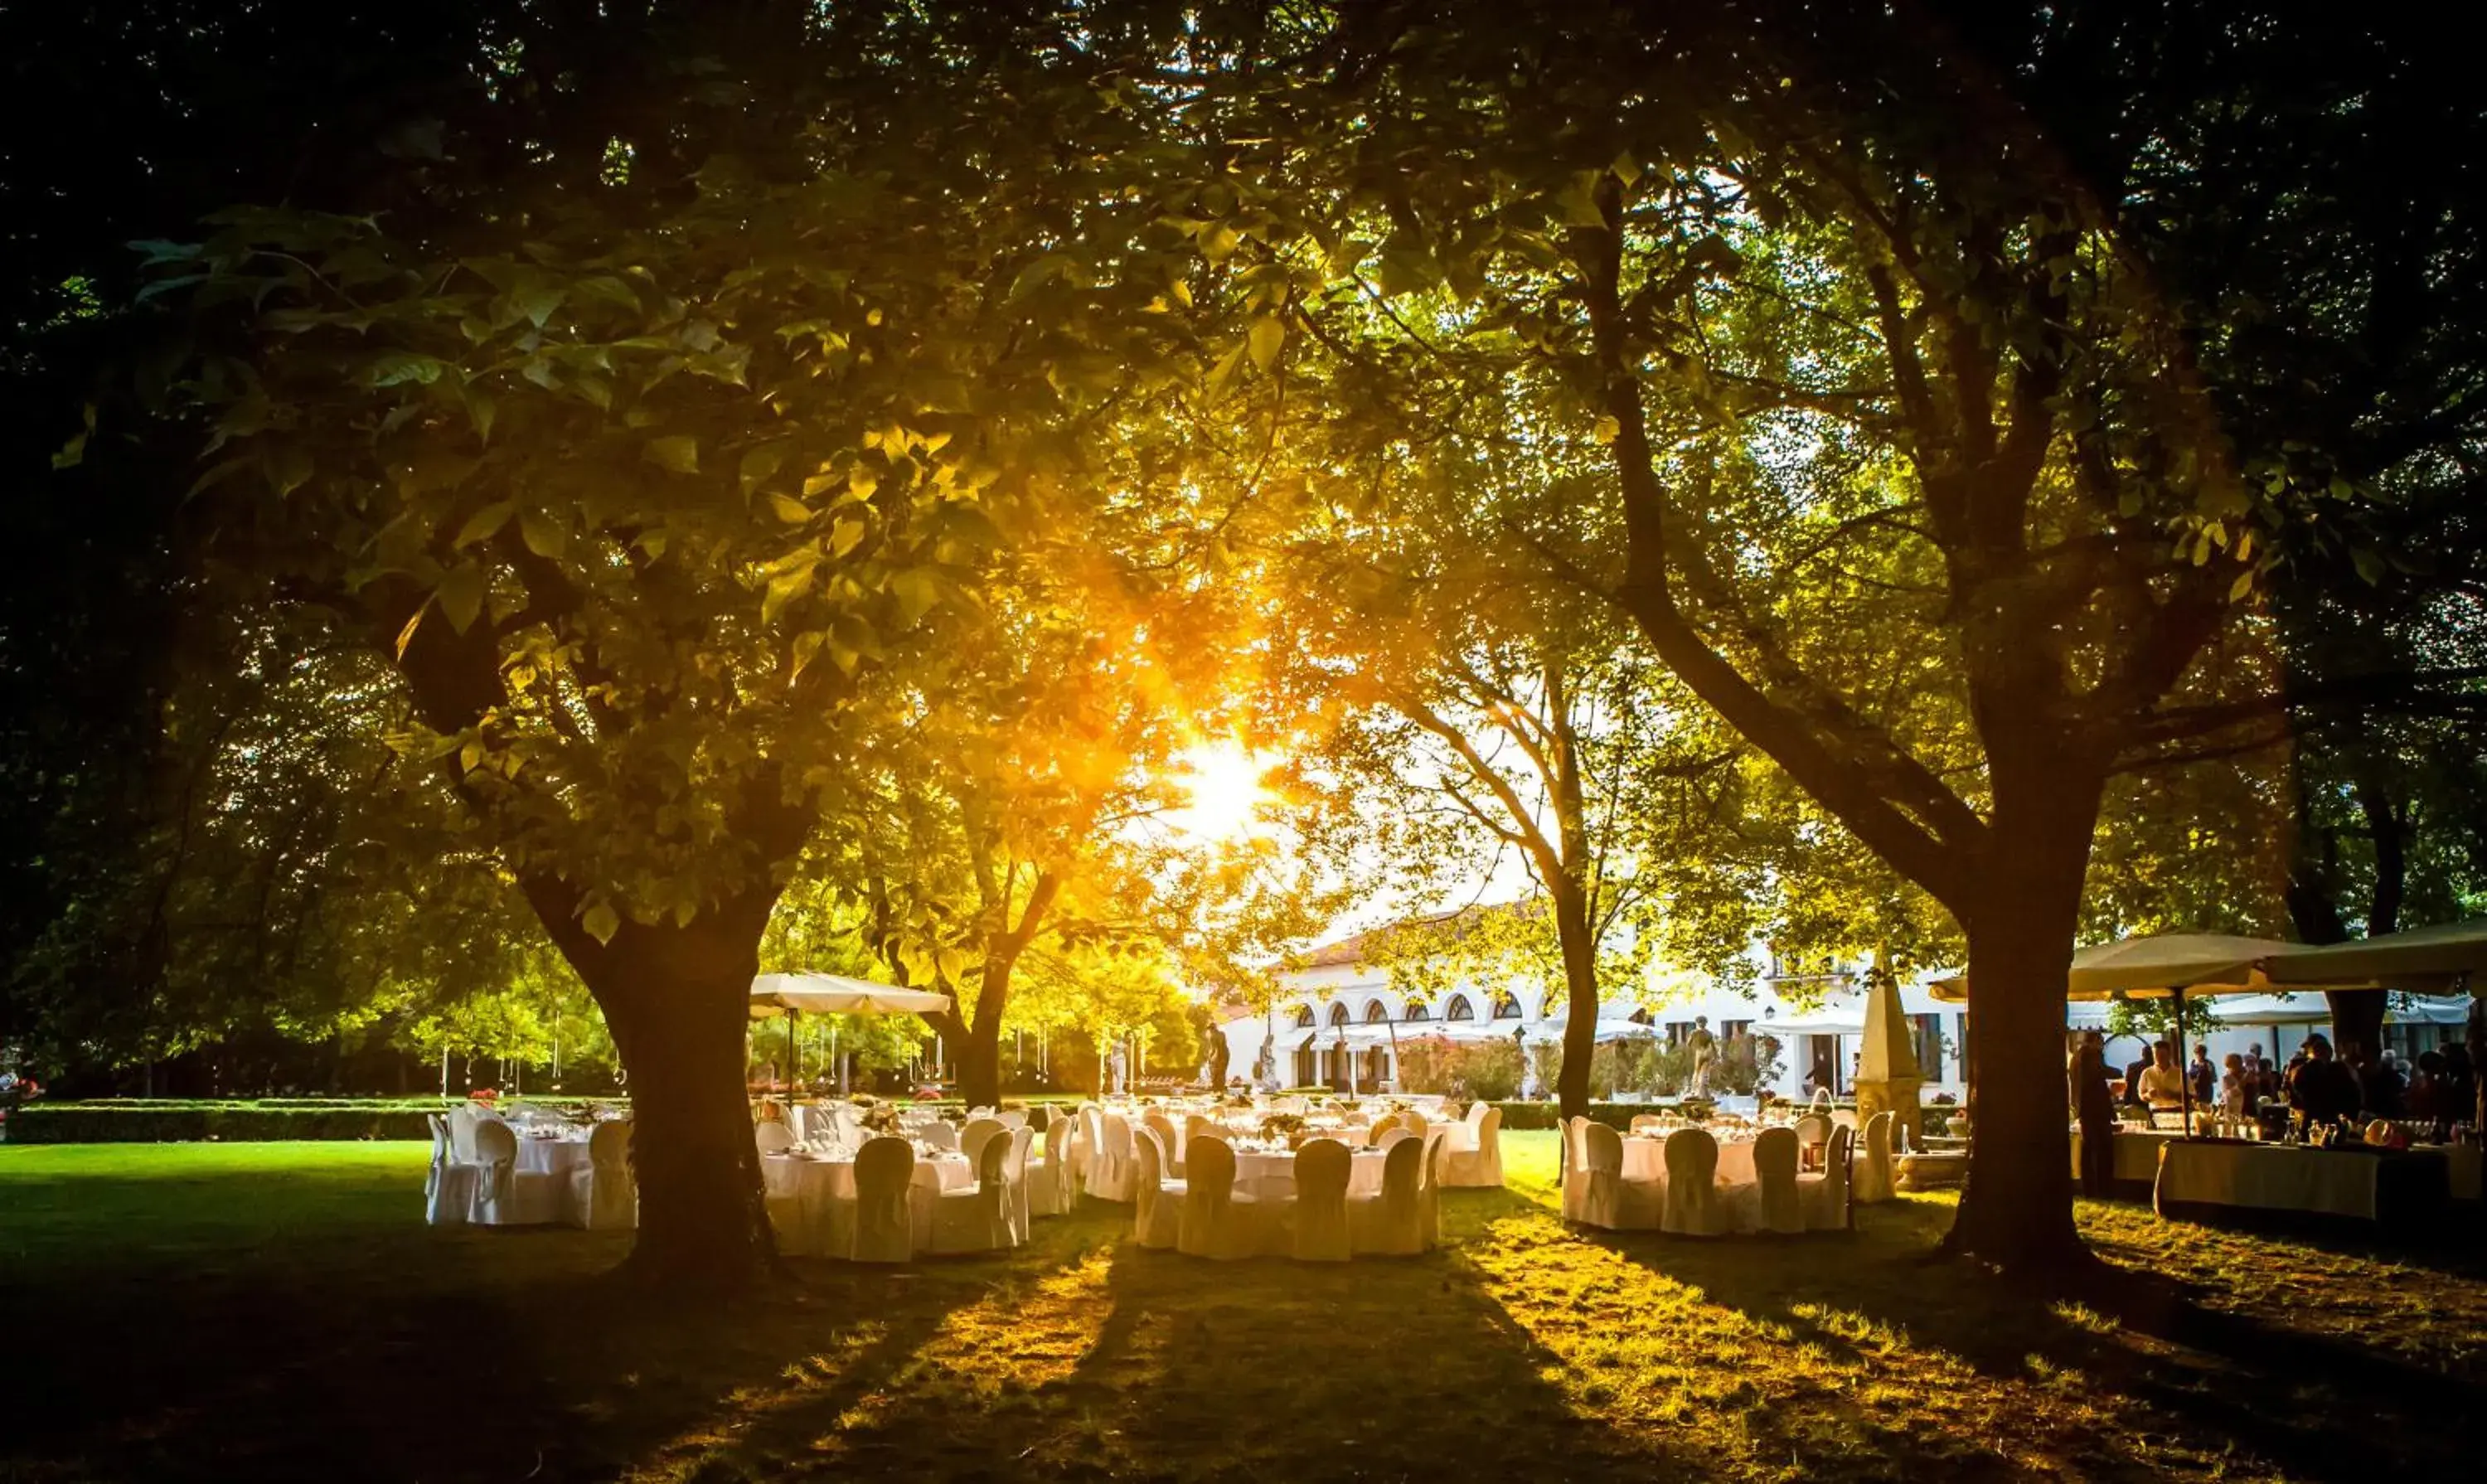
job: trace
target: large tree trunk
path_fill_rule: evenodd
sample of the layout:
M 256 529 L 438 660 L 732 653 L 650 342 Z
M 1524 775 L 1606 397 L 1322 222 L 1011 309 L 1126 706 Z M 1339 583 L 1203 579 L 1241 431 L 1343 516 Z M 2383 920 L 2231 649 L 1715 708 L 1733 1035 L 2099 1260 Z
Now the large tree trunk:
M 1595 1047 L 1599 1000 L 1595 948 L 1583 903 L 1577 890 L 1559 886 L 1552 895 L 1566 979 L 1568 1013 L 1557 1088 L 1559 1114 L 1566 1120 L 1588 1112 L 1590 1068 Z
M 623 923 L 608 943 L 598 944 L 569 909 L 573 897 L 561 884 L 530 882 L 528 894 L 551 936 L 576 968 L 602 1011 L 627 1073 L 632 1109 L 631 1156 L 639 1197 L 638 1236 L 625 1272 L 650 1283 L 680 1289 L 728 1291 L 751 1286 L 780 1271 L 766 1209 L 745 1080 L 749 994 L 774 890 L 757 892 L 703 913 L 687 925 Z
M 2010 764 L 1997 755 L 2026 751 L 1989 736 L 1990 758 L 1995 758 L 1996 804 L 1986 860 L 1964 925 L 1969 943 L 1969 1053 L 1972 1143 L 1967 1185 L 1947 1246 L 2013 1273 L 2045 1274 L 2088 1265 L 2073 1218 L 2064 1044 L 2066 986 L 2099 791 L 2082 785 L 2083 770 L 2061 759 Z

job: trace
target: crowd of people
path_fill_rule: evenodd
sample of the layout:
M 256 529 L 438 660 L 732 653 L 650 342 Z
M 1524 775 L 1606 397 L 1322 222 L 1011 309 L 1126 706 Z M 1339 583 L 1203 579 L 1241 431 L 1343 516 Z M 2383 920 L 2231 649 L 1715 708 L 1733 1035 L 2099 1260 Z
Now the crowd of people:
M 2465 1043 L 2450 1040 L 2408 1062 L 2389 1049 L 2374 1056 L 2339 1057 L 2326 1035 L 2310 1033 L 2283 1066 L 2267 1058 L 2259 1042 L 2215 1065 L 2206 1045 L 2195 1045 L 2191 1061 L 2180 1065 L 2178 1044 L 2161 1038 L 2116 1080 L 2106 1058 L 2104 1033 L 2094 1030 L 2083 1033 L 2067 1062 L 2072 1114 L 2084 1133 L 2082 1183 L 2091 1193 L 2102 1193 L 2112 1167 L 2109 1150 L 2120 1111 L 2176 1113 L 2188 1104 L 2237 1124 L 2255 1123 L 2267 1128 L 2337 1128 L 2365 1118 L 2426 1123 L 2437 1139 L 2447 1137 L 2453 1125 L 2471 1122 L 2478 1104 L 2477 1069 Z

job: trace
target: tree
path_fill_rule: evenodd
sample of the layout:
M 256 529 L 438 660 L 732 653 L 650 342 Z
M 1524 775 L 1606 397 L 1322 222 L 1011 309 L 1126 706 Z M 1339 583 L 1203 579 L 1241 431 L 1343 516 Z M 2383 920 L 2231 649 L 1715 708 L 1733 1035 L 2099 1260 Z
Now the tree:
M 2076 1258 L 2059 1090 L 2062 985 L 2107 780 L 2228 724 L 2235 691 L 2266 706 L 2249 634 L 2231 622 L 2282 527 L 2339 507 L 2335 491 L 2284 465 L 2240 463 L 2205 393 L 2193 347 L 2116 215 L 2120 187 L 2148 153 L 2148 130 L 2059 141 L 2019 98 L 2041 83 L 1995 80 L 1939 36 L 1876 8 L 1785 7 L 1756 36 L 1752 16 L 1622 6 L 1382 18 L 1343 34 L 1332 92 L 1258 99 L 1267 179 L 1305 182 L 1263 236 L 1267 252 L 1389 301 L 1409 351 L 1492 352 L 1553 421 L 1606 444 L 1604 489 L 1625 531 L 1620 574 L 1586 583 L 1618 604 L 1676 677 L 1902 877 L 1943 905 L 1967 935 L 1979 1135 L 1953 1246 L 2008 1268 L 2048 1273 Z M 2011 60 L 2062 88 L 2076 70 L 2031 19 Z M 2057 149 L 2120 144 L 2073 174 Z
M 774 900 L 824 814 L 839 810 L 858 758 L 905 727 L 910 669 L 940 650 L 1003 532 L 1091 497 L 1083 476 L 1110 423 L 1196 371 L 1187 322 L 1165 311 L 1169 265 L 1192 262 L 1188 240 L 1138 241 L 1155 216 L 1104 175 L 1135 136 L 1104 55 L 1047 53 L 1049 36 L 964 23 L 963 33 L 898 42 L 968 47 L 983 65 L 948 70 L 895 42 L 824 84 L 799 145 L 758 161 L 713 154 L 652 181 L 650 156 L 634 155 L 625 197 L 455 201 L 409 239 L 354 219 L 295 210 L 235 210 L 208 243 L 154 250 L 166 286 L 182 286 L 204 347 L 183 391 L 213 424 L 202 490 L 228 522 L 234 602 L 310 615 L 387 666 L 418 717 L 400 743 L 433 766 L 603 1011 L 631 1078 L 642 1207 L 634 1269 L 670 1281 L 733 1284 L 765 1270 L 769 1245 L 741 1090 L 744 1001 Z M 1052 249 L 1077 228 L 1082 254 Z

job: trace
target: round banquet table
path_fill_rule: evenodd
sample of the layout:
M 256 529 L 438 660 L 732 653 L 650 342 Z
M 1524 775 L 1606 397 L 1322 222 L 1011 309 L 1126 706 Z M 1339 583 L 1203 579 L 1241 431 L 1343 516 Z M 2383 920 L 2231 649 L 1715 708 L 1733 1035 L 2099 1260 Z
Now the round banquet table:
M 1236 1151 L 1236 1189 L 1249 1193 L 1257 1200 L 1276 1200 L 1291 1197 L 1295 1192 L 1293 1152 L 1259 1153 Z M 1369 1150 L 1354 1152 L 1347 1193 L 1352 1197 L 1378 1197 L 1383 1188 L 1385 1152 Z
M 1754 1139 L 1719 1140 L 1715 1181 L 1722 1192 L 1738 1187 L 1747 1187 L 1759 1184 L 1753 1162 Z M 1663 1138 L 1630 1134 L 1623 1139 L 1623 1178 L 1634 1181 L 1663 1181 L 1665 1174 Z
M 517 1151 L 514 1168 L 520 1173 L 566 1175 L 590 1165 L 590 1146 L 587 1139 L 571 1137 L 547 1138 L 521 1136 L 517 1141 Z
M 820 1158 L 783 1153 L 763 1157 L 764 1192 L 772 1200 L 793 1202 L 797 1213 L 796 1229 L 785 1233 L 788 1250 L 798 1254 L 840 1255 L 851 1246 L 856 1193 L 853 1156 Z M 977 1183 L 974 1168 L 962 1153 L 918 1151 L 911 1176 L 910 1204 L 916 1246 L 930 1246 L 935 1202 L 943 1192 L 970 1189 Z

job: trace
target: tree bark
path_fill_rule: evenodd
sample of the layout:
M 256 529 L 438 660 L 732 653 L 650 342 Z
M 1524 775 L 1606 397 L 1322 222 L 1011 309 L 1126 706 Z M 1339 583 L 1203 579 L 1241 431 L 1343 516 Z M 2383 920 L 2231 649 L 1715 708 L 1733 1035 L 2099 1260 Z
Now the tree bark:
M 1590 1065 L 1594 1051 L 1600 995 L 1596 972 L 1596 945 L 1578 885 L 1567 878 L 1559 881 L 1551 894 L 1567 984 L 1568 1013 L 1557 1089 L 1559 1114 L 1565 1120 L 1588 1112 Z
M 749 999 L 761 937 L 777 893 L 768 887 L 732 900 L 684 925 L 624 921 L 609 942 L 599 944 L 574 915 L 575 895 L 562 882 L 537 879 L 525 882 L 528 897 L 552 938 L 576 969 L 603 1014 L 628 1075 L 632 1110 L 631 1155 L 639 1200 L 639 1225 L 625 1274 L 655 1285 L 688 1291 L 729 1292 L 750 1287 L 781 1273 L 767 1214 L 745 1080 Z
M 2039 742 L 2029 721 L 1991 726 L 1986 736 L 1996 782 L 1992 839 L 1964 924 L 1969 944 L 1969 1059 L 1972 1141 L 1966 1187 L 1946 1246 L 2013 1273 L 2056 1274 L 2090 1263 L 2074 1220 L 2064 1065 L 2066 986 L 2100 788 L 2096 775 Z

